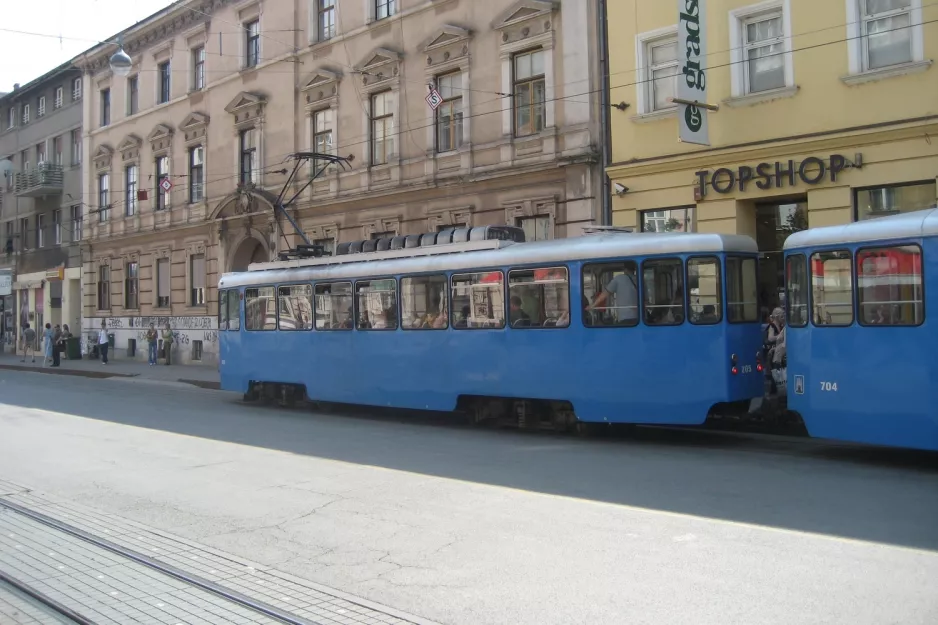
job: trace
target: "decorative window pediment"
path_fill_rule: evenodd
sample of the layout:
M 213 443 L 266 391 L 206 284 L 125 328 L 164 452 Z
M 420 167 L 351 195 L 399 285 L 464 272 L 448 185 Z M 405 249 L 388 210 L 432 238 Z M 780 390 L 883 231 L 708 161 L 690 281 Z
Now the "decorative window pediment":
M 373 84 L 387 80 L 398 76 L 399 72 L 400 53 L 384 48 L 377 48 L 371 52 L 359 66 L 358 70 L 362 75 L 362 80 L 363 84 Z
M 501 13 L 492 23 L 493 30 L 502 30 L 541 17 L 548 17 L 557 7 L 557 3 L 549 0 L 520 0 Z
M 178 127 L 183 132 L 186 143 L 203 142 L 206 132 L 207 126 L 210 120 L 209 116 L 198 112 L 193 112 L 188 115 Z
M 121 152 L 125 152 L 129 150 L 138 149 L 142 144 L 140 137 L 134 134 L 129 134 L 117 145 L 117 150 Z
M 342 79 L 342 74 L 324 69 L 319 69 L 302 81 L 300 90 L 305 94 L 304 96 L 306 105 L 319 105 L 324 101 L 336 98 L 338 93 L 338 82 Z
M 240 92 L 225 108 L 226 112 L 237 116 L 240 112 L 257 107 L 262 107 L 266 102 L 266 98 L 262 95 L 250 92 Z
M 114 150 L 106 144 L 101 144 L 96 150 L 93 156 L 94 165 L 96 169 L 103 169 L 110 168 Z
M 468 40 L 471 35 L 470 31 L 459 27 L 449 25 L 445 25 L 424 43 L 423 48 L 424 52 L 429 52 Z
M 157 124 L 152 131 L 148 134 L 147 139 L 151 146 L 151 150 L 154 152 L 158 152 L 167 148 L 172 140 L 173 130 L 171 127 L 164 124 Z

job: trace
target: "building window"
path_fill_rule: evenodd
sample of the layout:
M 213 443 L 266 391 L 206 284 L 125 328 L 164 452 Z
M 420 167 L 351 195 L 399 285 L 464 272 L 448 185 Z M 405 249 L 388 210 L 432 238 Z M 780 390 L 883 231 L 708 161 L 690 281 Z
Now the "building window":
M 542 49 L 530 52 L 516 55 L 513 61 L 514 74 L 513 79 L 513 92 L 515 131 L 515 135 L 520 137 L 537 133 L 545 128 L 545 114 L 546 84 L 544 70 L 545 53 Z
M 641 211 L 641 220 L 640 224 L 642 232 L 694 232 L 693 222 L 694 208 L 692 207 L 645 211 Z
M 198 254 L 190 256 L 190 306 L 205 306 L 205 287 L 206 271 L 205 258 L 204 254 Z
M 8 111 L 7 129 L 11 129 L 15 127 L 16 123 L 15 122 L 16 115 L 16 111 L 14 107 L 10 107 Z
M 72 101 L 76 102 L 80 100 L 82 96 L 82 79 L 79 77 L 72 80 Z
M 25 125 L 29 123 L 30 117 L 30 108 L 29 104 L 24 104 L 22 108 L 22 124 Z
M 371 165 L 377 165 L 387 164 L 393 149 L 394 101 L 392 92 L 388 91 L 371 96 L 371 140 L 372 146 Z
M 170 100 L 171 92 L 171 80 L 170 61 L 166 61 L 158 65 L 158 104 L 166 103 Z
M 867 71 L 910 62 L 917 60 L 914 47 L 915 31 L 921 30 L 921 17 L 913 21 L 913 12 L 916 8 L 920 10 L 920 1 L 906 0 L 859 0 L 860 18 L 860 39 L 862 58 L 862 70 Z
M 71 241 L 77 242 L 82 240 L 82 229 L 83 223 L 82 206 L 77 205 L 70 207 L 70 209 L 72 236 Z
M 129 262 L 125 264 L 124 307 L 126 309 L 134 310 L 138 309 L 138 262 Z
M 855 190 L 857 213 L 857 220 L 863 220 L 902 213 L 917 211 L 934 207 L 937 189 L 935 180 L 919 183 Z
M 643 56 L 639 61 L 639 66 L 643 72 L 638 81 L 640 108 L 639 114 L 645 114 L 674 109 L 675 105 L 671 100 L 676 94 L 678 76 L 680 72 L 677 51 L 677 39 L 673 29 L 668 29 L 665 34 L 656 33 L 647 35 L 647 39 L 639 36 L 638 52 Z
M 205 86 L 205 62 L 206 56 L 204 47 L 199 47 L 192 50 L 193 76 L 193 80 L 192 87 L 194 91 L 202 90 Z
M 137 203 L 137 165 L 132 165 L 125 168 L 125 216 L 132 216 L 136 213 Z
M 552 239 L 551 224 L 550 216 L 546 215 L 536 215 L 538 216 L 520 217 L 516 218 L 515 225 L 524 231 L 526 242 L 545 240 Z
M 318 25 L 320 41 L 324 41 L 333 38 L 336 33 L 336 15 L 335 0 L 317 0 L 318 4 Z
M 375 17 L 377 21 L 394 15 L 395 11 L 395 0 L 375 0 Z
M 46 100 L 45 96 L 40 96 L 37 101 L 37 118 L 44 116 L 46 111 Z
M 255 67 L 259 61 L 259 42 L 260 36 L 258 19 L 244 25 L 246 39 L 245 40 L 246 45 L 245 50 L 245 67 L 250 68 Z
M 97 304 L 98 310 L 109 310 L 111 306 L 110 301 L 110 266 L 99 266 L 97 289 Z
M 53 138 L 52 146 L 53 148 L 53 163 L 58 166 L 62 165 L 62 136 L 57 136 Z
M 127 116 L 136 114 L 138 111 L 138 76 L 133 76 L 127 79 Z
M 55 245 L 61 245 L 62 241 L 62 234 L 61 211 L 60 209 L 55 209 L 52 214 L 53 224 L 53 236 Z
M 22 242 L 21 249 L 25 250 L 29 249 L 29 240 L 28 236 L 29 230 L 29 217 L 20 219 L 20 238 Z
M 45 225 L 45 215 L 39 214 L 41 215 L 37 215 L 36 224 L 36 248 L 39 249 L 43 248 L 45 245 L 45 238 L 44 233 Z
M 730 11 L 730 27 L 732 92 L 733 98 L 794 86 L 791 53 L 791 32 L 789 0 L 776 0 L 769 2 Z
M 110 89 L 104 89 L 100 91 L 100 126 L 104 127 L 109 125 L 110 121 Z
M 71 140 L 71 163 L 74 167 L 80 165 L 81 161 L 82 138 L 80 129 L 71 130 L 70 136 Z
M 334 154 L 334 136 L 333 132 L 334 124 L 334 109 L 324 109 L 313 113 L 313 135 L 312 142 L 314 151 L 323 154 Z M 318 171 L 328 164 L 327 162 L 314 161 L 313 168 L 313 173 L 320 172 Z
M 197 146 L 189 149 L 189 202 L 194 203 L 202 201 L 204 196 L 204 146 Z
M 109 217 L 109 213 L 110 209 L 109 204 L 109 174 L 105 173 L 98 176 L 98 206 L 99 222 L 106 222 Z
M 170 308 L 171 296 L 170 262 L 169 258 L 158 258 L 156 265 L 156 306 L 159 308 Z
M 239 135 L 240 173 L 240 183 L 244 185 L 256 183 L 257 163 L 256 134 L 256 128 L 242 130 Z
M 54 109 L 58 109 L 62 107 L 64 98 L 64 91 L 63 87 L 57 87 L 54 92 Z
M 35 149 L 36 155 L 37 166 L 41 166 L 46 164 L 46 159 L 45 146 L 44 142 L 36 145 Z
M 164 210 L 170 205 L 170 192 L 164 191 L 161 186 L 163 181 L 169 178 L 169 159 L 166 155 L 157 157 L 155 161 L 156 181 L 156 187 L 155 196 L 156 194 L 155 210 Z
M 437 152 L 445 152 L 455 150 L 462 146 L 463 124 L 462 97 L 462 74 L 458 72 L 438 77 L 437 82 L 437 88 L 443 100 L 436 112 L 437 136 Z

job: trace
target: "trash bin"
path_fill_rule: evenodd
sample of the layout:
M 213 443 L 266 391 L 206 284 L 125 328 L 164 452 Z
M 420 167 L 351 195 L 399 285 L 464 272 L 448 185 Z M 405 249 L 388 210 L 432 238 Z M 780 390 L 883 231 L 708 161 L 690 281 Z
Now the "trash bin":
M 115 338 L 115 334 L 112 333 L 108 333 L 108 337 L 109 351 L 112 354 L 115 348 L 116 339 Z
M 82 356 L 81 353 L 81 338 L 72 336 L 66 340 L 66 355 L 69 360 L 80 360 Z

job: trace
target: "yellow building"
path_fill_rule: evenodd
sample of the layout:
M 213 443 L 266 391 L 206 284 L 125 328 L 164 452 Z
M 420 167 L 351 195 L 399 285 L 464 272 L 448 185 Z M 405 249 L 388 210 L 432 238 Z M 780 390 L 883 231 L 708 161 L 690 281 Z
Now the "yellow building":
M 674 230 L 747 234 L 756 239 L 763 254 L 760 271 L 760 299 L 763 306 L 774 306 L 782 277 L 779 251 L 789 233 L 811 226 L 824 226 L 934 206 L 938 197 L 938 71 L 933 62 L 938 55 L 938 2 L 923 0 L 684 0 L 686 15 L 699 11 L 706 49 L 702 54 L 707 90 L 705 103 L 719 108 L 707 112 L 709 146 L 679 142 L 678 107 L 673 101 L 686 59 L 684 49 L 678 50 L 678 29 L 695 20 L 680 19 L 677 0 L 617 0 L 608 6 L 611 112 L 612 162 L 607 171 L 613 185 L 613 224 L 649 231 Z

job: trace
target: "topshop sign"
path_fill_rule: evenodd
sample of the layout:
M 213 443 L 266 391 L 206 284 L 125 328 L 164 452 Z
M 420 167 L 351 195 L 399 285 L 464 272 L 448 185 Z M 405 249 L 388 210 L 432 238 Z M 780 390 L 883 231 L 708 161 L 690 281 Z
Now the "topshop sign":
M 677 92 L 679 127 L 679 139 L 683 142 L 710 146 L 706 104 L 707 100 L 706 67 L 707 48 L 706 43 L 706 0 L 678 0 L 679 23 L 678 28 L 678 53 L 681 65 L 681 72 L 678 77 Z
M 862 161 L 862 155 L 856 154 L 853 163 L 841 154 L 832 154 L 826 160 L 812 155 L 799 162 L 793 160 L 774 162 L 763 162 L 753 166 L 745 165 L 735 169 L 720 168 L 713 171 L 703 170 L 695 172 L 697 179 L 697 195 L 701 198 L 705 196 L 709 187 L 719 194 L 728 194 L 734 191 L 745 192 L 751 183 L 761 190 L 796 186 L 798 182 L 808 185 L 816 185 L 829 178 L 831 182 L 836 182 L 838 174 L 849 168 L 860 168 Z

